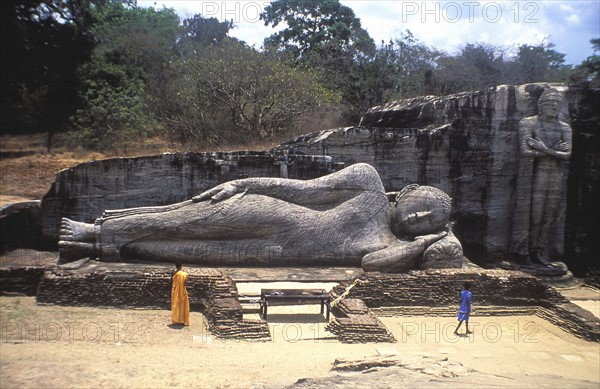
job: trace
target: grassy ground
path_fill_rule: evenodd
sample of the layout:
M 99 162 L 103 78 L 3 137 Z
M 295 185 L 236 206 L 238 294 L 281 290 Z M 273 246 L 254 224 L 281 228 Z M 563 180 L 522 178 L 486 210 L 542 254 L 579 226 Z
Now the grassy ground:
M 69 149 L 63 146 L 48 152 L 44 134 L 22 136 L 10 135 L 0 135 L 0 206 L 9 203 L 27 200 L 41 199 L 48 191 L 57 174 L 60 170 L 74 166 L 80 163 L 114 157 L 131 157 L 160 154 L 165 152 L 188 151 L 225 151 L 248 150 L 265 150 L 275 146 L 280 143 L 276 141 L 237 146 L 233 145 L 210 148 L 194 147 L 172 144 L 159 138 L 152 138 L 138 144 L 133 148 L 125 150 L 101 153 L 77 149 Z
M 47 151 L 44 134 L 25 136 L 9 136 L 3 135 L 0 139 L 0 204 L 8 203 L 26 199 L 41 199 L 49 189 L 56 176 L 56 173 L 65 168 L 73 166 L 79 163 L 103 158 L 106 156 L 100 153 L 62 149 L 52 152 Z

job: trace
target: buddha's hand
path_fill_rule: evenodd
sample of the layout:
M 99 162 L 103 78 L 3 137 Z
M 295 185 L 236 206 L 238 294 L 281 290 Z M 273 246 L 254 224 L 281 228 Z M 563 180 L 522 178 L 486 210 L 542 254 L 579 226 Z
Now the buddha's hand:
M 541 140 L 536 138 L 528 138 L 527 140 L 527 144 L 533 149 L 538 151 L 545 152 L 548 148 L 545 143 Z
M 571 148 L 570 144 L 567 142 L 560 140 L 562 141 L 557 142 L 555 146 L 553 148 L 557 151 L 562 152 L 566 152 L 570 150 Z
M 419 241 L 424 244 L 425 247 L 427 247 L 439 240 L 447 236 L 449 232 L 445 231 L 444 231 L 434 234 L 424 235 L 415 237 L 415 241 Z
M 237 185 L 231 182 L 226 182 L 228 183 L 221 184 L 194 197 L 192 199 L 193 202 L 199 202 L 209 200 L 209 199 L 213 202 L 218 202 L 230 198 L 236 194 L 244 192 L 246 190 L 241 185 Z

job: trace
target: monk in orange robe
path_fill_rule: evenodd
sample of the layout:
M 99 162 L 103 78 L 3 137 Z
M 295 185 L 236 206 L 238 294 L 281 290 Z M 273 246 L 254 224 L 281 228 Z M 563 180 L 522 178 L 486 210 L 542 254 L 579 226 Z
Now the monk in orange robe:
M 182 264 L 176 264 L 177 269 L 172 278 L 171 304 L 172 312 L 171 316 L 173 324 L 180 324 L 189 325 L 190 312 L 188 295 L 186 287 L 188 275 L 184 270 L 183 272 Z

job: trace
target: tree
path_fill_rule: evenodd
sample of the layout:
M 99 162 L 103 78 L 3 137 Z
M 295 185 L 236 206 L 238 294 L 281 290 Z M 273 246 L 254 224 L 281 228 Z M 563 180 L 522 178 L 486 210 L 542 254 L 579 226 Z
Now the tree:
M 118 2 L 113 2 L 94 10 L 95 23 L 92 32 L 97 43 L 90 61 L 78 68 L 78 74 L 81 85 L 80 94 L 83 105 L 71 119 L 75 129 L 71 137 L 88 148 L 105 149 L 117 144 L 124 146 L 141 135 L 147 134 L 153 125 L 153 114 L 162 99 L 163 87 L 166 81 L 168 67 L 174 56 L 173 49 L 179 29 L 179 19 L 173 10 L 169 9 L 156 10 L 149 8 L 128 7 Z
M 356 96 L 355 100 L 351 100 L 353 105 L 360 107 L 359 113 L 364 113 L 368 108 L 388 102 L 391 98 L 404 98 L 418 96 L 425 92 L 424 88 L 440 54 L 437 50 L 432 49 L 418 41 L 408 29 L 397 40 L 386 43 L 382 42 L 373 56 L 363 56 L 355 59 L 355 65 L 350 70 L 351 79 L 353 82 L 350 86 L 354 94 L 346 93 L 346 96 Z
M 442 54 L 438 50 L 431 48 L 417 40 L 410 30 L 406 30 L 399 38 L 395 40 L 395 46 L 401 71 L 398 75 L 397 97 L 404 98 L 418 96 L 424 93 L 430 93 L 427 89 L 431 81 L 432 74 L 438 60 Z
M 193 139 L 207 143 L 218 143 L 229 140 L 235 142 L 269 138 L 293 128 L 294 121 L 304 114 L 322 111 L 331 103 L 335 103 L 336 95 L 319 84 L 311 71 L 293 67 L 268 53 L 259 52 L 235 40 L 228 40 L 219 45 L 205 48 L 199 58 L 185 58 L 177 65 L 182 78 L 177 80 L 170 92 L 178 96 L 181 105 L 174 108 L 166 118 L 176 130 L 178 137 L 183 141 Z
M 471 90 L 477 90 L 481 83 L 479 71 L 473 64 L 467 63 L 457 56 L 443 55 L 438 59 L 436 68 L 428 79 L 428 90 L 436 95 L 442 95 Z
M 592 88 L 600 88 L 600 38 L 595 38 L 590 41 L 593 48 L 594 54 L 586 59 L 579 65 L 575 68 L 570 80 L 571 83 L 582 84 Z
M 520 84 L 525 83 L 547 81 L 545 82 L 560 81 L 566 81 L 570 68 L 564 65 L 565 54 L 560 53 L 554 50 L 555 44 L 544 42 L 534 46 L 525 44 L 518 47 L 518 52 L 511 67 L 512 71 L 509 76 L 511 83 Z
M 494 86 L 503 83 L 504 77 L 504 70 L 506 66 L 504 59 L 504 50 L 495 46 L 481 43 L 473 44 L 469 43 L 462 47 L 460 51 L 455 55 L 450 56 L 446 55 L 440 56 L 437 60 L 437 65 L 429 81 L 430 90 L 436 94 L 444 94 L 455 93 L 467 90 L 477 90 Z
M 75 92 L 77 88 L 76 68 L 89 59 L 94 43 L 89 34 L 89 27 L 93 20 L 90 2 L 82 0 L 8 0 L 1 3 L 3 20 L 0 24 L 2 45 L 1 73 L 3 90 L 1 105 L 2 131 L 11 133 L 46 132 L 48 136 L 48 147 L 51 147 L 52 136 L 60 129 L 77 108 L 80 103 Z M 97 6 L 101 6 L 105 1 L 96 1 Z
M 266 26 L 271 25 L 275 27 L 283 22 L 287 23 L 287 28 L 268 37 L 265 41 L 265 46 L 272 46 L 292 52 L 297 59 L 303 57 L 307 52 L 327 48 L 336 47 L 345 52 L 373 54 L 375 49 L 374 43 L 368 33 L 361 26 L 360 19 L 356 17 L 351 8 L 340 4 L 338 0 L 276 0 L 269 4 L 260 16 Z
M 361 27 L 360 19 L 356 17 L 351 8 L 340 4 L 338 0 L 277 0 L 267 6 L 261 16 L 266 25 L 278 26 L 281 22 L 289 26 L 265 39 L 264 47 L 268 50 L 273 50 L 285 53 L 294 59 L 296 64 L 311 68 L 328 88 L 340 91 L 345 109 L 344 115 L 349 122 L 355 122 L 364 112 L 364 92 L 357 89 L 363 81 L 362 77 L 369 72 L 366 68 L 376 52 L 376 46 L 366 30 Z
M 488 44 L 479 43 L 477 44 L 467 44 L 462 48 L 458 57 L 468 65 L 477 69 L 477 77 L 479 82 L 476 86 L 477 89 L 486 88 L 500 84 L 503 77 L 504 51 L 495 46 Z
M 192 17 L 183 20 L 180 39 L 179 42 L 180 47 L 185 47 L 186 45 L 190 45 L 194 48 L 218 44 L 224 40 L 229 32 L 234 26 L 233 21 L 225 21 L 221 22 L 214 17 L 206 18 L 199 14 L 197 14 Z
M 148 124 L 148 119 L 145 113 L 144 88 L 144 83 L 140 77 L 133 77 L 128 74 L 126 66 L 109 62 L 101 57 L 91 61 L 80 68 L 83 92 L 82 97 L 85 104 L 72 118 L 74 129 L 70 136 L 72 143 L 91 149 L 102 150 L 110 149 L 116 146 L 126 146 L 141 136 L 145 135 Z

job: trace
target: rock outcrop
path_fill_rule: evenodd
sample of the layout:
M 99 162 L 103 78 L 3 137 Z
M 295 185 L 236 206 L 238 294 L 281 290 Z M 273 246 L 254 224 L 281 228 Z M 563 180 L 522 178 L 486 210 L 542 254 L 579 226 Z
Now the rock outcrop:
M 411 183 L 436 186 L 453 197 L 453 219 L 457 222 L 454 231 L 462 244 L 467 257 L 478 262 L 511 257 L 511 229 L 516 200 L 516 189 L 519 157 L 518 136 L 518 124 L 521 119 L 538 114 L 537 101 L 548 84 L 529 84 L 520 86 L 501 86 L 482 91 L 468 92 L 442 97 L 429 96 L 400 101 L 373 108 L 363 117 L 360 126 L 323 131 L 306 135 L 280 146 L 277 150 L 314 155 L 326 155 L 348 164 L 367 161 L 379 171 L 387 190 L 395 190 Z M 590 237 L 595 228 L 585 214 L 600 214 L 598 202 L 592 199 L 600 190 L 597 165 L 599 145 L 600 115 L 600 90 L 588 90 L 551 85 L 565 95 L 565 101 L 560 118 L 571 125 L 573 130 L 573 148 L 571 161 L 565 164 L 569 167 L 568 190 L 562 201 L 565 210 L 560 217 L 550 251 L 555 259 L 564 259 L 569 266 L 579 267 L 583 270 L 594 262 L 595 253 L 599 253 L 597 240 Z
M 103 210 L 169 204 L 187 199 L 221 182 L 251 176 L 264 176 L 309 179 L 327 174 L 357 162 L 371 163 L 381 176 L 387 191 L 396 191 L 411 183 L 435 186 L 450 194 L 453 199 L 454 232 L 462 244 L 467 257 L 477 262 L 509 258 L 512 213 L 515 205 L 515 188 L 518 162 L 517 125 L 522 118 L 538 114 L 536 103 L 545 85 L 531 84 L 520 86 L 501 86 L 482 91 L 468 92 L 442 97 L 424 97 L 406 100 L 371 109 L 363 118 L 360 126 L 329 130 L 305 135 L 267 152 L 165 154 L 151 157 L 112 159 L 87 163 L 62 171 L 42 202 L 39 222 L 46 248 L 56 245 L 61 216 L 89 223 L 101 215 Z M 569 170 L 566 212 L 562 217 L 565 239 L 553 242 L 555 258 L 564 259 L 570 269 L 582 271 L 594 266 L 600 250 L 595 218 L 589 216 L 600 214 L 598 201 L 600 186 L 598 160 L 600 121 L 600 90 L 570 88 L 563 85 L 554 85 L 567 98 L 561 119 L 571 125 L 573 132 L 573 149 Z

